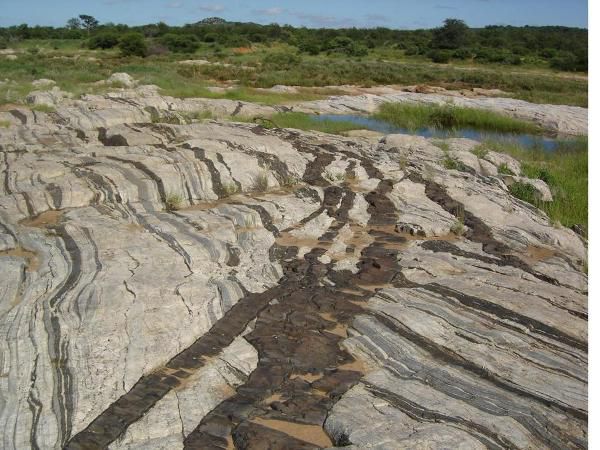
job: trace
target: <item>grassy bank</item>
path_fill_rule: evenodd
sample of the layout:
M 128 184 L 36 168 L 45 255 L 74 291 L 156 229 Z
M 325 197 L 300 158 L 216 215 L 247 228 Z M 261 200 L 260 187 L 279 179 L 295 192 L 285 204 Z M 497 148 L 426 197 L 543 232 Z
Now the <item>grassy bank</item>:
M 443 86 L 450 89 L 497 88 L 504 90 L 511 96 L 538 103 L 556 103 L 587 106 L 587 79 L 541 69 L 531 70 L 522 67 L 517 70 L 504 66 L 494 70 L 488 65 L 440 65 L 418 60 L 398 58 L 386 60 L 373 53 L 361 58 L 336 55 L 320 56 L 298 55 L 292 47 L 254 45 L 249 53 L 237 54 L 227 49 L 219 51 L 205 44 L 193 54 L 155 55 L 147 58 L 121 57 L 117 50 L 87 50 L 70 41 L 68 46 L 38 41 L 35 54 L 21 47 L 15 61 L 0 57 L 0 78 L 12 80 L 7 84 L 0 84 L 0 103 L 19 103 L 32 88 L 31 81 L 40 78 L 54 79 L 62 89 L 78 94 L 85 92 L 100 92 L 102 88 L 93 84 L 117 72 L 127 72 L 144 84 L 156 84 L 168 95 L 179 97 L 198 97 L 227 98 L 272 103 L 311 99 L 322 93 L 310 92 L 309 88 L 350 84 L 364 86 L 387 84 L 407 85 L 424 84 Z M 268 88 L 278 84 L 302 86 L 308 88 L 298 94 L 273 94 L 257 91 L 253 88 Z M 235 92 L 216 93 L 205 90 L 207 86 L 230 84 L 233 80 L 241 88 Z M 178 63 L 187 59 L 208 59 L 212 64 L 193 66 Z
M 374 117 L 399 127 L 414 130 L 422 128 L 453 129 L 467 128 L 481 130 L 509 133 L 529 133 L 533 134 L 541 132 L 539 127 L 533 123 L 520 120 L 494 112 L 481 109 L 467 108 L 450 105 L 434 105 L 398 103 L 383 104 Z
M 554 197 L 554 202 L 543 202 L 536 200 L 532 193 L 526 189 L 513 189 L 512 193 L 523 200 L 533 204 L 547 213 L 549 217 L 567 227 L 575 225 L 581 225 L 587 235 L 588 219 L 588 145 L 587 138 L 583 137 L 572 141 L 562 142 L 558 150 L 551 152 L 540 149 L 526 149 L 517 145 L 508 145 L 504 143 L 492 142 L 487 142 L 475 151 L 481 152 L 487 149 L 508 154 L 519 160 L 522 165 L 523 175 L 530 178 L 541 179 L 547 183 Z

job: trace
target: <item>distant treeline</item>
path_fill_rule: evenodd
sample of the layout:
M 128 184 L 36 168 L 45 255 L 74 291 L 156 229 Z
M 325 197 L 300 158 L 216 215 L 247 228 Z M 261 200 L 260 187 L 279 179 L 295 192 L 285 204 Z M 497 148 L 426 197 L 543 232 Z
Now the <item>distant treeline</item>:
M 125 36 L 143 47 L 137 54 L 142 56 L 161 46 L 168 51 L 191 53 L 203 43 L 208 43 L 215 47 L 249 47 L 255 43 L 285 43 L 298 48 L 299 52 L 315 55 L 323 53 L 339 53 L 357 57 L 366 56 L 373 49 L 385 48 L 402 50 L 406 56 L 424 56 L 435 62 L 443 63 L 452 60 L 472 60 L 484 63 L 521 64 L 547 62 L 555 69 L 573 71 L 587 71 L 588 59 L 588 29 L 553 26 L 534 27 L 490 26 L 483 28 L 469 28 L 462 20 L 448 18 L 441 27 L 429 30 L 399 30 L 380 27 L 365 29 L 353 28 L 337 29 L 293 27 L 288 25 L 243 23 L 230 23 L 218 18 L 209 18 L 197 23 L 176 27 L 161 23 L 132 27 L 113 23 L 100 24 L 92 16 L 82 15 L 68 21 L 67 26 L 61 28 L 23 25 L 0 28 L 0 46 L 10 45 L 11 41 L 31 39 L 84 39 L 90 48 L 110 48 L 120 44 Z

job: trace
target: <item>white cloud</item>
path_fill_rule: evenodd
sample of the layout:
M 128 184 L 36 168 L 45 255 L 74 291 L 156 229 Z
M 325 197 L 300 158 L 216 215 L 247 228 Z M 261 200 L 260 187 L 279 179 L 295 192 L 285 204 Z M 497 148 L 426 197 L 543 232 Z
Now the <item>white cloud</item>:
M 285 8 L 275 7 L 270 7 L 272 8 L 258 9 L 252 11 L 256 14 L 261 14 L 265 15 L 274 16 L 280 15 L 285 12 Z
M 199 10 L 209 12 L 221 12 L 225 10 L 225 6 L 224 6 L 220 4 L 204 4 L 204 5 L 197 6 Z

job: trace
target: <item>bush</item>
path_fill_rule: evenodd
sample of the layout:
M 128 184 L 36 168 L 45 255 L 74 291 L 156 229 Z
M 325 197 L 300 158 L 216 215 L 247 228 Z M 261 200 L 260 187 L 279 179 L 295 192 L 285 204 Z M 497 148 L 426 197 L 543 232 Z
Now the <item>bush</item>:
M 142 34 L 133 32 L 125 35 L 121 38 L 119 45 L 121 52 L 122 56 L 138 56 L 143 57 L 147 56 L 148 52 L 148 48 L 143 35 Z
M 555 57 L 550 60 L 550 66 L 556 70 L 567 71 L 587 71 L 588 67 L 588 62 L 586 56 L 578 56 L 572 53 L 564 53 L 560 55 Z
M 101 33 L 94 36 L 88 41 L 87 46 L 90 49 L 109 49 L 114 47 L 119 44 L 119 37 L 117 33 L 111 32 L 104 32 L 106 33 Z
M 199 48 L 199 43 L 195 35 L 187 34 L 183 35 L 171 34 L 165 34 L 161 39 L 161 43 L 165 45 L 169 50 L 175 53 L 193 53 Z
M 8 43 L 6 39 L 0 37 L 0 49 L 6 49 L 8 47 Z
M 525 183 L 521 182 L 517 182 L 508 187 L 510 194 L 517 198 L 521 200 L 535 205 L 537 203 L 537 193 L 535 189 L 532 185 Z
M 469 59 L 473 57 L 473 52 L 470 50 L 465 48 L 461 48 L 456 50 L 452 53 L 452 57 L 457 59 L 464 60 Z
M 414 56 L 420 54 L 420 50 L 418 46 L 408 46 L 405 51 L 405 55 L 408 56 Z
M 213 33 L 208 33 L 204 36 L 203 40 L 204 42 L 209 43 L 214 43 L 219 41 L 219 37 L 217 34 Z
M 432 62 L 437 63 L 448 63 L 450 60 L 450 54 L 448 51 L 438 50 L 434 50 L 430 52 L 429 51 L 428 56 Z
M 273 53 L 266 56 L 263 60 L 263 64 L 267 67 L 273 69 L 288 69 L 292 68 L 297 65 L 301 62 L 301 58 L 297 55 L 290 53 Z
M 310 54 L 311 55 L 317 55 L 320 53 L 321 49 L 320 44 L 316 41 L 303 41 L 298 44 L 298 47 L 301 52 Z

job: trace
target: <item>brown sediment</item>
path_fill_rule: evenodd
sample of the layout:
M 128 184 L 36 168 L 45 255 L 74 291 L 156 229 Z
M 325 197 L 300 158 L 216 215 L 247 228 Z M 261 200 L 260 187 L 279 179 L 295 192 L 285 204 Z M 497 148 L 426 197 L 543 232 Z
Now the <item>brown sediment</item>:
M 528 264 L 533 265 L 538 262 L 544 261 L 553 257 L 557 254 L 555 251 L 544 247 L 529 245 L 525 251 L 520 253 L 513 254 L 522 259 Z
M 322 378 L 323 374 L 319 373 L 315 374 L 307 373 L 305 374 L 292 374 L 290 377 L 291 380 L 298 379 L 300 379 L 309 383 L 313 383 L 313 382 Z
M 355 359 L 355 360 L 346 364 L 339 366 L 339 370 L 346 370 L 359 372 L 364 375 L 375 369 L 366 362 L 360 359 Z
M 333 446 L 333 443 L 321 426 L 301 424 L 280 420 L 256 418 L 252 420 L 252 422 L 284 433 L 296 439 L 310 443 L 318 447 L 324 448 Z
M 382 289 L 389 288 L 395 286 L 391 283 L 380 284 L 374 283 L 372 284 L 368 283 L 364 283 L 358 282 L 356 285 L 361 288 L 368 291 L 375 292 Z
M 40 265 L 40 261 L 37 253 L 33 252 L 22 247 L 18 247 L 13 249 L 9 250 L 0 251 L 0 257 L 4 256 L 8 256 L 17 257 L 26 260 L 26 272 L 33 272 L 38 270 Z
M 327 328 L 326 331 L 337 335 L 346 338 L 347 336 L 347 332 L 348 326 L 344 324 L 338 323 L 335 317 L 330 313 L 322 313 L 318 314 L 325 320 L 330 321 L 334 323 L 334 329 Z
M 280 402 L 284 397 L 283 395 L 279 393 L 276 393 L 271 395 L 265 399 L 263 401 L 264 404 L 269 405 L 275 402 Z
M 331 246 L 331 242 L 327 241 L 319 240 L 319 238 L 301 237 L 296 237 L 290 232 L 282 232 L 276 239 L 277 245 L 285 247 L 308 248 L 312 249 L 317 248 L 327 249 Z
M 30 227 L 43 228 L 51 227 L 57 225 L 60 221 L 63 215 L 67 211 L 63 210 L 48 210 L 32 218 L 28 218 L 21 221 L 20 224 L 26 226 Z
M 135 233 L 136 232 L 140 232 L 144 231 L 144 227 L 142 225 L 135 223 L 130 223 L 126 225 L 126 229 L 131 232 Z

